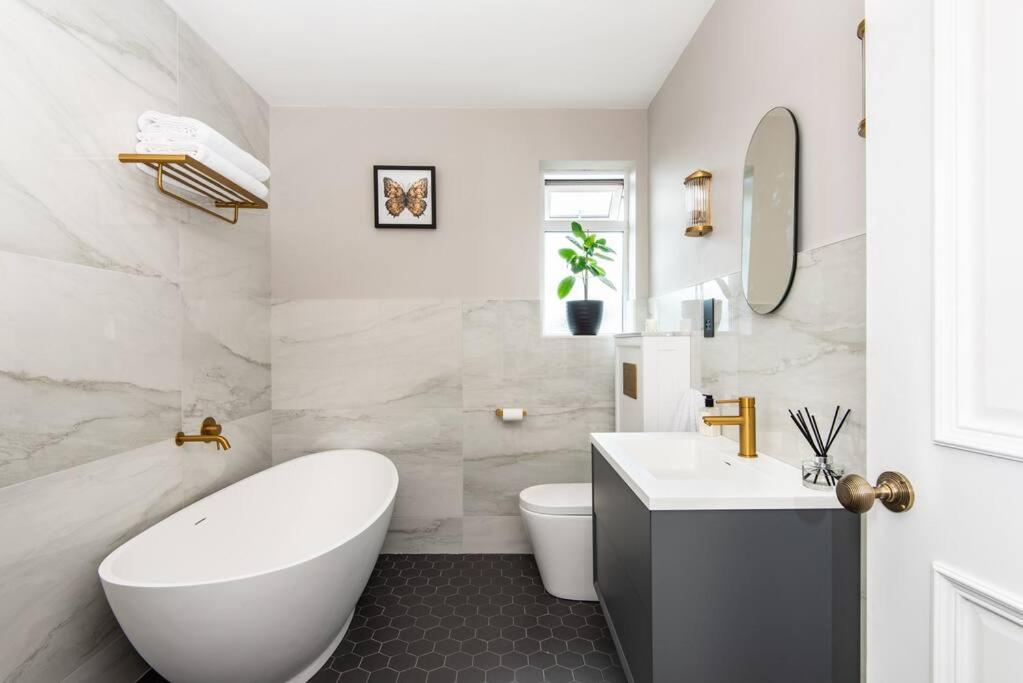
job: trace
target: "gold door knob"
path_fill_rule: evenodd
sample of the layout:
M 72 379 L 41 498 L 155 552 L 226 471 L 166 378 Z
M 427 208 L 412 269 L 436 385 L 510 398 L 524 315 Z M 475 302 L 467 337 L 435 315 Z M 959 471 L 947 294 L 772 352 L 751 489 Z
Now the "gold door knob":
M 902 473 L 886 471 L 879 475 L 876 486 L 872 486 L 864 478 L 854 474 L 844 476 L 839 482 L 836 488 L 836 494 L 843 507 L 852 512 L 861 514 L 870 510 L 876 500 L 880 500 L 885 507 L 893 512 L 905 512 L 913 506 L 915 498 L 914 491 L 908 479 Z

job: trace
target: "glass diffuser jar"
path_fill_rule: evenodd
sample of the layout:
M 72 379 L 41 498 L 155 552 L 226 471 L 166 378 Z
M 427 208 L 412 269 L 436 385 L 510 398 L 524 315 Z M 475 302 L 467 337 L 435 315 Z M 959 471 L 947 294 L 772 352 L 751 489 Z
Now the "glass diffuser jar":
M 827 457 L 817 457 L 802 462 L 802 482 L 805 487 L 821 490 L 832 490 L 844 474 L 844 466 L 833 462 Z

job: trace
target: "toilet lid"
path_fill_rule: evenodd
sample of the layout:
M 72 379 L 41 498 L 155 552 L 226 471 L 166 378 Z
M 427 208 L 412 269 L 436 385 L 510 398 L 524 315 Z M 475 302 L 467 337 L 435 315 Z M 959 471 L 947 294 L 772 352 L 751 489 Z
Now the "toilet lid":
M 592 515 L 592 486 L 588 483 L 568 483 L 566 484 L 547 484 L 534 486 L 523 490 L 520 494 L 520 506 L 524 509 L 541 514 L 564 515 Z

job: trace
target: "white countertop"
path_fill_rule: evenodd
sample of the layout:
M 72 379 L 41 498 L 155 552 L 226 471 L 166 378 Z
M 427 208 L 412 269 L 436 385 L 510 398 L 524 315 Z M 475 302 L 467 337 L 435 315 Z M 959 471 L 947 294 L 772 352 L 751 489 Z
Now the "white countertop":
M 637 338 L 678 337 L 688 337 L 692 336 L 692 331 L 659 331 L 657 332 L 641 332 L 619 333 L 614 335 L 615 339 Z
M 802 486 L 800 469 L 762 453 L 756 458 L 742 458 L 737 455 L 738 443 L 723 437 L 709 437 L 694 433 L 649 433 L 591 433 L 591 442 L 646 506 L 649 510 L 770 509 L 829 509 L 841 507 L 834 492 L 813 490 Z

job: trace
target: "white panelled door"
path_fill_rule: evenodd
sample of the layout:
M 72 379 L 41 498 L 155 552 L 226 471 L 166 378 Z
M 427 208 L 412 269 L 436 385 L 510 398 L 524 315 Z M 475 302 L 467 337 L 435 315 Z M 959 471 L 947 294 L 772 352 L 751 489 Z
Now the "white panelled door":
M 915 487 L 916 504 L 909 512 L 895 514 L 878 505 L 867 513 L 867 572 L 866 650 L 868 683 L 1020 683 L 1023 679 L 1023 3 L 1019 0 L 866 0 L 867 97 L 868 385 L 868 479 L 887 469 L 904 473 Z

